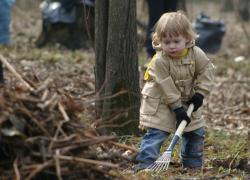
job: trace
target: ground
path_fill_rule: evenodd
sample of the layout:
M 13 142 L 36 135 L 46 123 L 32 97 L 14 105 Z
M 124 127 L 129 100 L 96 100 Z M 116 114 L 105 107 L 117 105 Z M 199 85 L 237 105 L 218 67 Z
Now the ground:
M 187 3 L 188 14 L 191 20 L 194 20 L 196 16 L 201 9 L 208 15 L 214 18 L 220 19 L 224 21 L 226 25 L 227 31 L 222 43 L 220 51 L 215 54 L 208 54 L 215 66 L 216 77 L 215 82 L 215 87 L 205 102 L 204 115 L 207 121 L 205 147 L 205 162 L 204 167 L 201 171 L 195 170 L 184 170 L 179 163 L 178 148 L 174 154 L 173 160 L 168 171 L 158 174 L 143 172 L 136 174 L 132 174 L 128 171 L 130 164 L 121 169 L 121 174 L 128 179 L 250 179 L 250 143 L 249 141 L 250 115 L 250 45 L 249 33 L 250 22 L 244 22 L 238 19 L 234 11 L 228 12 L 223 12 L 219 1 L 193 1 Z M 16 6 L 13 10 L 12 35 L 13 46 L 9 47 L 0 47 L 0 54 L 7 58 L 14 68 L 27 79 L 37 77 L 40 82 L 44 82 L 48 78 L 52 79 L 51 88 L 57 88 L 66 92 L 80 101 L 93 100 L 94 86 L 94 54 L 93 47 L 72 51 L 65 49 L 59 45 L 40 48 L 36 48 L 35 42 L 41 30 L 41 21 L 40 14 L 38 9 L 29 10 L 25 7 Z M 119 142 L 128 144 L 138 149 L 140 137 L 127 136 L 129 137 L 119 137 Z M 94 104 L 90 104 L 84 113 L 83 121 L 88 121 L 93 120 L 92 110 Z M 139 48 L 139 58 L 140 64 L 144 64 L 146 57 L 145 52 L 141 45 Z M 7 83 L 15 79 L 11 72 L 5 71 Z M 142 22 L 146 20 L 142 18 Z

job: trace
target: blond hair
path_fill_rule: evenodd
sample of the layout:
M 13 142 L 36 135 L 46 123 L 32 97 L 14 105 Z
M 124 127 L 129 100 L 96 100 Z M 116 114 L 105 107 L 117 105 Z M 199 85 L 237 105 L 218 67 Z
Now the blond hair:
M 194 42 L 197 37 L 197 35 L 194 31 L 191 23 L 188 19 L 181 11 L 176 11 L 178 12 L 172 12 L 164 13 L 160 18 L 156 24 L 152 39 L 153 39 L 153 43 L 158 44 L 159 44 L 163 37 L 167 35 L 171 37 L 172 36 L 176 36 L 181 35 L 185 38 L 186 38 L 189 43 L 190 43 Z

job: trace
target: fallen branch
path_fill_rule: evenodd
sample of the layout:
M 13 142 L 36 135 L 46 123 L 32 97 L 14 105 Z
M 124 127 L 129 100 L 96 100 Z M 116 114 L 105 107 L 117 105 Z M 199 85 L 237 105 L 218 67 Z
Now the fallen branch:
M 60 161 L 58 157 L 60 154 L 59 148 L 57 151 L 56 149 L 56 155 L 54 157 L 56 169 L 58 179 L 61 180 L 62 180 L 61 171 L 60 165 Z
M 51 97 L 52 98 L 46 101 L 42 104 L 38 104 L 37 106 L 42 109 L 44 109 L 50 105 L 51 104 L 53 104 L 53 102 L 57 101 L 58 96 L 56 93 Z
M 39 127 L 42 132 L 44 132 L 44 133 L 47 137 L 51 137 L 50 133 L 44 128 L 41 124 L 30 112 L 30 110 L 29 112 L 27 108 L 26 110 L 26 106 L 25 108 L 24 106 L 19 109 L 24 113 L 29 117 L 30 117 L 31 120 Z
M 108 143 L 109 143 L 116 146 L 124 149 L 133 151 L 134 152 L 138 152 L 138 150 L 137 149 L 132 147 L 125 144 L 117 143 L 113 141 L 108 141 Z M 85 136 L 91 138 L 96 137 L 98 136 L 95 136 L 89 133 L 87 135 L 85 132 Z
M 117 143 L 113 141 L 111 141 L 107 142 L 118 147 L 125 149 L 130 150 L 136 153 L 137 151 L 138 153 L 138 149 L 135 148 L 127 145 L 125 144 L 123 144 Z
M 16 158 L 13 164 L 14 172 L 15 172 L 16 180 L 21 180 L 20 171 L 19 173 L 18 164 L 18 158 Z
M 43 84 L 38 87 L 35 91 L 35 93 L 38 93 L 44 90 L 48 87 L 49 83 L 53 81 L 51 80 L 53 79 L 49 78 L 45 80 Z
M 91 164 L 104 166 L 114 168 L 118 168 L 119 166 L 119 165 L 107 162 L 95 160 L 88 159 L 82 158 L 77 157 L 67 156 L 58 155 L 57 157 L 62 160 L 65 160 L 74 162 L 78 162 Z
M 59 110 L 62 114 L 64 118 L 64 122 L 68 122 L 70 119 L 65 110 L 62 104 L 59 102 L 58 105 Z
M 53 147 L 56 148 L 62 148 L 61 150 L 62 154 L 66 154 L 64 153 L 71 151 L 75 149 L 78 149 L 88 146 L 101 143 L 104 143 L 111 140 L 113 140 L 117 137 L 111 136 L 105 136 L 103 137 L 95 138 L 91 139 L 83 140 L 80 142 L 72 142 L 74 143 L 70 146 L 67 145 L 66 147 Z
M 11 65 L 12 64 L 8 64 L 10 63 L 0 54 L 0 60 L 9 70 L 10 71 L 25 85 L 30 91 L 34 91 L 34 88 L 29 85 L 22 77 Z
M 48 167 L 53 165 L 53 161 L 55 160 L 50 160 L 42 164 L 38 165 L 38 166 L 35 170 L 30 173 L 30 174 L 26 179 L 26 180 L 30 180 L 34 177 L 40 172 L 44 169 Z

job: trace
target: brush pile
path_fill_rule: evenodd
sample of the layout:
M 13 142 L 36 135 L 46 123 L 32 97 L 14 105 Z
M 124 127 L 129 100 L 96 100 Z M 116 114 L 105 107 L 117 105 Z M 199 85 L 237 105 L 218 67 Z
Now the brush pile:
M 49 79 L 39 83 L 33 79 L 25 80 L 10 66 L 6 65 L 18 78 L 9 79 L 0 89 L 0 175 L 0 179 L 79 179 L 126 179 L 119 171 L 119 167 L 124 167 L 131 159 L 127 156 L 122 155 L 127 150 L 134 151 L 132 147 L 116 143 L 116 136 L 99 136 L 95 130 L 81 122 L 79 115 L 84 109 L 84 103 L 76 101 L 69 95 L 49 86 L 51 82 Z

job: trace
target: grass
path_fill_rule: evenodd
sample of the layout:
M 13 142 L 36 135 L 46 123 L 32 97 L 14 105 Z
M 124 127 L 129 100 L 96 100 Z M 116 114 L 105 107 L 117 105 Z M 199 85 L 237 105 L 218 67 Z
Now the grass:
M 207 134 L 205 146 L 205 150 L 207 148 L 206 155 L 209 159 L 217 158 L 218 159 L 224 159 L 237 156 L 236 158 L 245 158 L 250 157 L 250 151 L 248 145 L 248 141 L 247 136 L 232 133 L 228 134 L 229 133 L 225 131 L 210 130 Z
M 247 176 L 245 171 L 240 170 L 239 167 L 240 160 L 250 158 L 250 151 L 247 142 L 249 141 L 245 135 L 229 133 L 226 131 L 220 130 L 206 129 L 205 145 L 204 152 L 205 161 L 203 170 L 186 170 L 181 167 L 179 155 L 179 144 L 177 144 L 172 160 L 173 161 L 168 170 L 169 171 L 162 172 L 158 174 L 154 174 L 151 172 L 140 172 L 136 174 L 124 172 L 124 174 L 132 179 L 159 179 L 163 180 L 167 179 L 182 178 L 186 179 L 190 178 L 192 179 L 196 178 L 199 179 L 203 179 L 216 178 L 220 176 L 225 176 L 225 179 L 243 179 Z M 122 143 L 131 144 L 139 148 L 141 138 L 136 137 L 132 136 L 119 136 L 119 142 Z M 162 149 L 163 152 L 169 144 L 172 137 L 167 140 Z
M 45 62 L 54 62 L 54 63 L 62 61 L 71 62 L 86 61 L 91 64 L 95 63 L 94 62 L 94 54 L 92 50 L 84 51 L 84 54 L 82 50 L 71 51 L 66 49 L 60 49 L 55 47 L 51 48 L 52 47 L 40 48 L 31 48 L 33 47 L 27 48 L 23 48 L 21 49 L 18 47 L 13 46 L 11 47 L 0 46 L 0 53 L 4 56 L 8 57 L 12 57 L 12 59 L 19 60 L 31 60 L 29 61 L 36 60 L 42 60 Z

